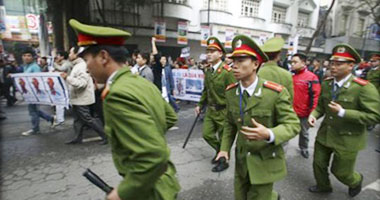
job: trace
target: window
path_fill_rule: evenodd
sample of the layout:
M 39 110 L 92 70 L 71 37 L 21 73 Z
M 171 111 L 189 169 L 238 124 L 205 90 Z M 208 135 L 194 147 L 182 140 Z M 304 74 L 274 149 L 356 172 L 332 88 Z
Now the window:
M 170 3 L 174 3 L 181 4 L 187 4 L 187 0 L 166 0 Z
M 286 8 L 279 7 L 277 6 L 273 6 L 272 17 L 272 22 L 277 23 L 284 23 L 285 21 L 286 12 Z
M 358 21 L 357 26 L 357 30 L 358 34 L 356 35 L 360 35 L 358 36 L 363 37 L 365 21 L 364 19 L 360 18 Z
M 241 11 L 241 15 L 246 16 L 256 17 L 258 16 L 259 8 L 260 1 L 258 0 L 243 0 L 242 3 Z
M 343 34 L 346 32 L 347 23 L 348 17 L 348 15 L 343 15 L 342 17 L 341 28 L 340 33 Z
M 309 23 L 309 15 L 310 14 L 306 13 L 299 12 L 298 15 L 297 25 L 300 27 L 307 27 L 307 26 Z
M 227 0 L 205 0 L 203 2 L 203 7 L 204 9 L 208 9 L 208 5 L 209 1 L 210 1 L 210 9 L 214 10 L 218 10 L 227 11 Z

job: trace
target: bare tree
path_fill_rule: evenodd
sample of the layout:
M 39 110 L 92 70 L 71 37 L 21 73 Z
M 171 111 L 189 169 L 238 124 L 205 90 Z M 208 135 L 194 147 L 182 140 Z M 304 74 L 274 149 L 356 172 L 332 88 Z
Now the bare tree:
M 327 11 L 326 12 L 324 17 L 323 15 L 323 19 L 317 28 L 312 36 L 306 49 L 305 52 L 307 55 L 310 52 L 312 45 L 314 41 L 319 34 L 320 32 L 323 28 L 327 21 L 329 14 L 333 7 L 335 3 L 335 0 L 332 0 L 331 4 Z

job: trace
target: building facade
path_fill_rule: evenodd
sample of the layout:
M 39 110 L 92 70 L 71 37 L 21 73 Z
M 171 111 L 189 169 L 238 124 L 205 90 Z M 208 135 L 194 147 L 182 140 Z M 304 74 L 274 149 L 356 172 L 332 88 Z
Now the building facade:
M 329 29 L 331 29 L 331 32 L 328 38 L 326 39 L 325 52 L 331 52 L 331 50 L 336 44 L 341 43 L 348 43 L 361 53 L 362 57 L 366 58 L 373 52 L 380 52 L 380 40 L 379 35 L 373 34 L 371 32 L 373 28 L 376 28 L 375 22 L 371 16 L 371 12 L 369 7 L 361 1 L 351 0 L 336 0 L 335 4 L 330 14 L 330 20 Z M 380 6 L 377 7 L 377 12 L 380 12 Z M 377 30 L 378 33 L 380 30 Z
M 132 5 L 121 8 L 115 4 L 115 0 L 108 0 L 102 7 L 94 3 L 90 4 L 91 20 L 94 24 L 102 24 L 102 21 L 106 21 L 110 25 L 122 28 L 132 33 L 133 37 L 127 41 L 129 49 L 137 48 L 146 51 L 151 51 L 150 37 L 153 36 L 155 20 L 166 21 L 166 43 L 157 43 L 159 50 L 173 57 L 179 56 L 181 48 L 189 46 L 191 50 L 191 56 L 198 60 L 200 54 L 205 53 L 205 48 L 200 46 L 201 34 L 201 26 L 208 25 L 211 29 L 211 35 L 216 36 L 224 43 L 226 36 L 226 29 L 233 30 L 234 35 L 241 34 L 249 35 L 260 44 L 264 39 L 276 36 L 281 36 L 286 40 L 290 37 L 299 36 L 299 50 L 303 50 L 317 27 L 319 11 L 319 0 L 199 0 L 173 0 L 155 1 L 151 4 L 137 7 Z M 188 23 L 188 45 L 183 45 L 177 44 L 177 27 L 180 20 Z M 312 52 L 323 52 L 323 48 L 312 48 Z M 99 9 L 103 10 L 102 14 Z

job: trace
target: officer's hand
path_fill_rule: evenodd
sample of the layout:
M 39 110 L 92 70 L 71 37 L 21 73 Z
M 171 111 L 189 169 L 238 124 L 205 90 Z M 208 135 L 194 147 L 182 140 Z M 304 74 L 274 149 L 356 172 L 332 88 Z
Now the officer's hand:
M 313 115 L 309 115 L 308 120 L 309 125 L 312 127 L 314 127 L 317 120 Z
M 117 192 L 117 188 L 114 188 L 111 192 L 111 193 L 107 195 L 106 200 L 121 200 L 121 199 L 118 194 Z
M 201 111 L 199 106 L 196 106 L 195 109 L 196 114 L 198 115 Z
M 227 161 L 228 160 L 229 160 L 228 152 L 224 151 L 220 151 L 217 156 L 215 160 L 216 161 L 218 161 L 220 158 L 225 157 Z
M 59 74 L 61 75 L 60 76 L 64 79 L 68 78 L 67 77 L 67 73 L 63 72 Z
M 331 101 L 328 105 L 330 108 L 332 112 L 337 113 L 342 109 L 342 106 L 337 103 L 333 101 Z
M 249 140 L 269 140 L 270 136 L 269 129 L 267 128 L 263 125 L 257 122 L 252 118 L 251 117 L 251 121 L 255 128 L 252 128 L 247 126 L 243 126 L 240 132 L 243 133 L 245 138 Z

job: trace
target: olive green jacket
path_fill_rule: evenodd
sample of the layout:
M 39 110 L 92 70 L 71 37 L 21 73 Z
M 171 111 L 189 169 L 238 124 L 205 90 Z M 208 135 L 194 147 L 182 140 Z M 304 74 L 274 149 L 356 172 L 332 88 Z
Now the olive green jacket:
M 259 77 L 258 83 L 252 96 L 247 99 L 247 105 L 244 110 L 244 125 L 252 127 L 251 118 L 253 118 L 259 123 L 272 130 L 275 137 L 274 143 L 269 143 L 265 141 L 250 141 L 246 140 L 240 131 L 242 124 L 239 105 L 240 99 L 240 87 L 238 84 L 234 87 L 226 92 L 227 106 L 227 112 L 223 135 L 222 139 L 221 150 L 229 152 L 237 135 L 236 150 L 236 171 L 240 176 L 245 177 L 248 172 L 251 184 L 261 184 L 272 183 L 285 177 L 287 173 L 285 157 L 283 149 L 281 144 L 289 140 L 297 135 L 300 129 L 299 120 L 295 113 L 287 90 L 281 86 L 277 84 L 280 90 L 274 90 L 264 85 L 265 80 Z
M 367 80 L 371 82 L 375 87 L 375 89 L 376 87 L 378 91 L 380 94 L 380 66 L 376 67 L 378 68 L 372 69 L 372 70 L 368 72 L 367 76 Z
M 165 137 L 166 131 L 176 123 L 177 119 L 176 114 L 169 104 L 165 102 L 156 86 L 145 79 L 137 75 L 133 75 L 128 68 L 122 68 L 117 73 L 112 80 L 109 92 L 104 101 L 105 131 L 110 142 L 112 150 L 112 155 L 115 166 L 118 171 L 124 178 L 118 187 L 118 193 L 121 199 L 147 200 L 156 199 L 161 199 L 170 200 L 174 199 L 180 188 L 175 176 L 176 171 L 174 166 L 169 159 L 170 153 Z
M 231 73 L 231 68 L 227 67 L 225 67 L 226 65 L 223 61 L 219 66 L 215 72 L 212 71 L 211 67 L 205 69 L 204 87 L 200 101 L 197 105 L 201 107 L 206 105 L 219 105 L 223 106 L 226 105 L 225 100 L 225 91 L 226 87 L 232 83 L 236 82 L 232 72 Z
M 325 80 L 322 84 L 321 94 L 318 103 L 317 107 L 311 114 L 318 119 L 324 115 L 324 119 L 318 131 L 316 139 L 319 143 L 328 147 L 343 151 L 347 151 L 354 152 L 365 148 L 367 140 L 367 125 L 372 124 L 380 123 L 380 99 L 379 94 L 374 86 L 367 81 L 354 77 L 352 74 L 351 76 L 338 92 L 338 96 L 335 102 L 341 105 L 345 109 L 345 113 L 343 117 L 339 117 L 337 114 L 332 112 L 328 105 L 332 100 L 332 95 L 333 79 Z M 354 79 L 359 81 L 357 83 Z
M 293 82 L 291 73 L 280 67 L 279 67 L 275 61 L 268 61 L 261 66 L 258 72 L 258 76 L 262 78 L 279 84 L 285 87 L 288 91 L 290 95 L 292 102 L 293 102 L 294 93 L 293 86 Z

